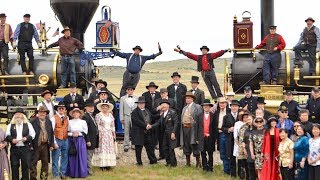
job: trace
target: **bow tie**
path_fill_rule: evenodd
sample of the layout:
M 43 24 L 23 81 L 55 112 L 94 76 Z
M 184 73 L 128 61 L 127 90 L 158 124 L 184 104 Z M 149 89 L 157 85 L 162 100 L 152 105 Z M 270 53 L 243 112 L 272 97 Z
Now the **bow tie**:
M 128 96 L 129 98 L 133 98 L 133 96 Z

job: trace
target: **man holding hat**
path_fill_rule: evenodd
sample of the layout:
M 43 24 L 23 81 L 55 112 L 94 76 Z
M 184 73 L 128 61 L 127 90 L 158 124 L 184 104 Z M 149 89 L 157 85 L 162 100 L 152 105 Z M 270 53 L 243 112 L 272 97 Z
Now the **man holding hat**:
M 214 115 L 210 110 L 213 106 L 209 99 L 205 99 L 202 105 L 203 111 L 199 116 L 199 124 L 198 122 L 199 130 L 198 138 L 199 142 L 199 150 L 201 151 L 202 167 L 204 171 L 213 171 L 213 153 L 215 150 L 215 146 L 218 134 L 218 131 L 217 126 L 218 126 L 217 122 L 214 118 Z
M 67 80 L 69 74 L 71 83 L 77 84 L 76 83 L 76 72 L 74 55 L 76 52 L 84 50 L 84 46 L 82 42 L 75 38 L 71 37 L 71 29 L 67 26 L 60 32 L 64 34 L 64 36 L 59 38 L 56 42 L 49 45 L 46 49 L 54 47 L 59 46 L 59 50 L 61 58 L 61 84 L 58 88 L 66 88 L 68 83 Z
M 290 137 L 291 134 L 294 127 L 294 123 L 289 119 L 288 118 L 288 108 L 285 106 L 280 106 L 278 110 L 279 120 L 276 126 L 277 128 L 282 129 L 287 129 L 288 131 L 288 136 Z
M 317 85 L 316 87 L 313 87 L 311 97 L 307 100 L 306 109 L 310 110 L 309 111 L 309 121 L 313 123 L 320 123 L 320 89 Z
M 297 101 L 293 100 L 293 94 L 291 90 L 287 90 L 285 94 L 285 101 L 282 102 L 279 107 L 284 106 L 286 106 L 288 109 L 288 113 L 289 119 L 293 121 L 294 122 L 298 119 L 299 113 L 299 111 L 302 109 L 299 107 L 299 103 Z
M 203 91 L 198 88 L 199 82 L 199 77 L 197 76 L 192 76 L 191 79 L 191 81 L 190 81 L 192 89 L 190 90 L 189 91 L 193 93 L 195 95 L 196 99 L 194 102 L 197 104 L 201 105 L 201 103 L 202 105 L 205 98 L 205 96 L 204 91 Z
M 263 80 L 264 81 L 260 82 L 260 85 L 270 84 L 270 76 L 271 78 L 271 84 L 276 85 L 277 83 L 278 74 L 278 70 L 281 64 L 281 56 L 280 52 L 285 48 L 286 44 L 282 36 L 276 33 L 276 27 L 278 26 L 271 25 L 270 24 L 269 29 L 270 34 L 269 34 L 264 38 L 260 44 L 255 47 L 255 49 L 259 49 L 263 47 L 267 48 L 266 49 L 266 52 L 264 56 L 263 69 Z
M 265 104 L 266 106 L 265 99 L 264 97 L 258 97 L 257 100 L 257 108 L 263 110 L 264 116 L 263 118 L 266 119 L 270 118 L 268 117 L 272 115 L 272 113 L 265 109 Z
M 244 89 L 245 97 L 243 98 L 239 101 L 240 105 L 240 107 L 241 107 L 245 110 L 247 110 L 251 112 L 251 113 L 255 113 L 255 111 L 257 108 L 257 97 L 256 97 L 252 95 L 252 91 L 250 86 L 245 86 Z
M 303 63 L 303 58 L 301 52 L 302 51 L 306 51 L 307 49 L 308 56 L 309 54 L 307 61 L 309 64 L 309 69 L 310 75 L 315 75 L 316 57 L 316 52 L 319 52 L 320 46 L 320 32 L 319 28 L 313 25 L 315 21 L 312 17 L 310 17 L 305 20 L 306 24 L 306 26 L 300 35 L 300 36 L 299 40 L 297 44 L 294 48 L 295 54 L 295 64 L 298 65 L 302 65 Z
M 223 96 L 215 74 L 213 61 L 217 58 L 222 56 L 222 55 L 227 52 L 231 50 L 229 49 L 223 50 L 213 53 L 208 53 L 210 49 L 206 46 L 202 46 L 200 49 L 202 53 L 202 55 L 197 55 L 181 50 L 179 46 L 176 46 L 178 47 L 174 49 L 175 51 L 180 53 L 197 62 L 197 70 L 202 73 L 201 74 L 213 99 L 215 99 Z
M 63 180 L 66 176 L 66 174 L 68 159 L 68 132 L 69 118 L 67 114 L 66 113 L 66 106 L 61 100 L 54 108 L 57 112 L 51 119 L 53 129 L 54 133 L 54 148 L 52 152 L 52 174 L 54 179 L 59 179 L 60 175 L 61 176 Z M 59 167 L 59 163 L 60 161 L 60 165 Z
M 187 87 L 183 84 L 180 81 L 181 76 L 178 72 L 174 72 L 171 77 L 173 81 L 173 84 L 172 84 L 167 87 L 168 93 L 168 97 L 174 99 L 174 100 L 176 103 L 176 113 L 177 111 L 179 118 L 181 114 L 181 112 L 184 106 L 184 102 L 183 97 L 186 93 L 187 91 Z
M 3 69 L 1 69 L 1 66 L 2 62 L 0 65 L 0 75 L 5 74 L 3 75 L 8 75 L 8 64 L 9 58 L 8 54 L 9 50 L 8 44 L 9 42 L 13 43 L 13 32 L 11 26 L 11 25 L 6 23 L 6 17 L 5 13 L 1 13 L 0 16 L 0 57 L 2 56 L 4 60 L 3 65 Z M 13 44 L 12 45 L 13 47 Z
M 12 180 L 19 180 L 19 168 L 21 162 L 21 167 L 22 175 L 21 179 L 25 180 L 29 180 L 29 170 L 31 167 L 31 145 L 32 141 L 35 137 L 35 133 L 34 129 L 32 125 L 28 120 L 22 108 L 17 108 L 10 123 L 7 127 L 6 134 L 6 141 L 11 144 L 10 151 L 10 157 Z
M 200 157 L 200 153 L 198 145 L 199 145 L 199 140 L 197 135 L 199 134 L 199 130 L 197 125 L 199 122 L 199 116 L 202 112 L 202 110 L 201 106 L 193 102 L 197 98 L 191 93 L 193 92 L 187 92 L 184 98 L 186 105 L 183 109 L 182 111 L 181 118 L 180 139 L 180 144 L 183 149 L 183 152 L 186 156 L 186 165 L 190 167 L 190 158 L 192 153 L 195 158 L 196 156 L 196 168 L 201 167 Z
M 22 70 L 23 75 L 29 74 L 33 75 L 34 74 L 34 70 L 33 65 L 34 67 L 34 62 L 33 49 L 32 42 L 33 36 L 39 47 L 40 48 L 42 47 L 36 27 L 32 24 L 30 22 L 30 14 L 26 14 L 22 17 L 24 18 L 24 22 L 18 24 L 15 30 L 13 40 L 13 49 L 17 48 L 16 47 L 16 42 L 18 39 L 18 51 L 20 58 L 20 62 Z M 29 59 L 29 68 L 27 71 L 27 67 L 25 61 L 25 54 L 26 52 Z
M 101 88 L 101 89 L 98 94 L 99 97 L 97 101 L 96 99 L 94 102 L 95 104 L 95 108 L 94 115 L 95 115 L 100 112 L 99 111 L 97 108 L 97 105 L 100 103 L 106 103 L 110 102 L 115 107 L 115 103 L 112 99 L 111 101 L 108 96 L 109 96 L 107 88 Z M 113 108 L 112 114 L 113 114 L 115 118 L 117 114 L 117 109 L 118 108 Z
M 126 92 L 125 89 L 127 85 L 127 83 L 132 83 L 135 89 L 140 79 L 140 72 L 143 66 L 148 60 L 153 59 L 162 54 L 162 51 L 160 46 L 158 42 L 158 47 L 159 51 L 158 53 L 147 56 L 140 55 L 141 51 L 142 53 L 142 48 L 139 46 L 135 46 L 133 49 L 134 53 L 123 53 L 119 51 L 114 51 L 114 55 L 119 57 L 124 58 L 128 61 L 127 62 L 126 70 L 123 76 L 123 80 L 122 87 L 120 93 L 120 97 L 124 96 Z
M 48 112 L 49 114 L 49 110 L 45 108 L 47 107 L 41 106 L 38 111 L 37 109 L 36 111 L 37 117 L 31 121 L 31 123 L 35 131 L 35 137 L 32 142 L 33 147 L 33 151 L 31 164 L 30 171 L 30 180 L 36 180 L 37 178 L 37 164 L 40 159 L 41 161 L 42 166 L 41 168 L 40 179 L 48 179 L 48 168 L 49 168 L 48 164 L 50 160 L 50 151 L 52 151 L 54 147 L 54 138 L 53 134 L 52 122 L 47 117 Z
M 41 95 L 43 97 L 43 101 L 38 104 L 37 109 L 38 111 L 41 106 L 42 106 L 46 107 L 49 111 L 48 115 L 47 113 L 48 118 L 52 118 L 56 112 L 54 109 L 54 105 L 51 99 L 53 94 L 54 93 L 49 90 L 45 90 Z
M 131 114 L 132 126 L 132 142 L 134 146 L 135 144 L 135 150 L 137 165 L 139 166 L 143 166 L 141 156 L 143 146 L 144 147 L 145 147 L 148 157 L 150 164 L 157 164 L 157 159 L 154 152 L 154 144 L 152 140 L 152 134 L 150 130 L 148 129 L 151 129 L 151 123 L 152 125 L 151 118 L 152 114 L 151 113 L 145 106 L 146 102 L 144 96 L 140 96 L 138 99 L 137 104 L 137 108 L 133 110 Z
M 124 151 L 127 153 L 130 147 L 130 132 L 132 128 L 131 114 L 133 110 L 137 107 L 137 104 L 134 102 L 137 102 L 138 98 L 137 96 L 133 95 L 135 89 L 133 86 L 133 85 L 128 84 L 126 88 L 126 95 L 121 97 L 120 100 L 120 114 L 119 112 L 121 123 L 123 124 L 124 130 Z M 132 148 L 134 148 L 133 145 Z
M 99 100 L 99 95 L 98 93 L 102 90 L 100 89 L 105 88 L 107 89 L 108 99 L 110 101 L 114 101 L 112 94 L 111 94 L 109 90 L 108 92 L 107 86 L 107 82 L 101 79 L 97 79 L 99 80 L 94 81 L 95 87 L 95 91 L 94 91 L 90 94 L 88 99 L 92 100 L 93 101 L 95 102 L 93 103 L 97 103 Z
M 70 93 L 66 95 L 63 99 L 64 104 L 68 105 L 67 106 L 67 113 L 68 113 L 75 108 L 78 108 L 82 110 L 84 109 L 84 101 L 83 96 L 77 93 L 77 89 L 76 84 L 72 83 L 70 85 Z

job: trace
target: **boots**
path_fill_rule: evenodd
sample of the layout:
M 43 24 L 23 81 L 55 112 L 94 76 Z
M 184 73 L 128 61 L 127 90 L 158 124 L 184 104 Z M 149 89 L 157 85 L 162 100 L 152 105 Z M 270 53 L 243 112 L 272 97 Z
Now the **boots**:
M 186 155 L 186 166 L 190 166 L 189 167 L 191 166 L 190 161 L 190 155 Z
M 200 156 L 198 156 L 200 155 L 196 156 L 196 168 L 201 168 Z

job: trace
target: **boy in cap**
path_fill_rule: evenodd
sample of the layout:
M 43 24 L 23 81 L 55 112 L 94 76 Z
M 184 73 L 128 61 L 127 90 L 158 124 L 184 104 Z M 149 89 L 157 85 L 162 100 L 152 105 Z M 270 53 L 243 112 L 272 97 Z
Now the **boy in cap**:
M 11 25 L 6 23 L 6 17 L 7 17 L 5 13 L 1 13 L 0 16 L 0 57 L 2 56 L 4 61 L 3 62 L 3 69 L 1 69 L 1 66 L 2 62 L 0 65 L 0 75 L 4 74 L 5 75 L 9 75 L 8 70 L 8 64 L 9 58 L 8 54 L 9 50 L 8 44 L 9 42 L 13 43 L 13 32 L 11 26 Z M 13 47 L 13 44 L 12 45 Z
M 310 75 L 315 75 L 316 57 L 316 52 L 319 52 L 320 46 L 320 31 L 318 27 L 314 26 L 314 24 L 315 20 L 311 17 L 310 17 L 305 20 L 306 24 L 306 26 L 300 35 L 300 36 L 299 40 L 297 44 L 294 48 L 295 54 L 295 64 L 298 65 L 302 65 L 303 63 L 303 59 L 301 51 L 306 51 L 307 49 L 308 56 L 309 54 L 307 61 L 309 64 L 309 71 Z
M 280 52 L 285 48 L 286 44 L 282 36 L 276 33 L 276 27 L 278 26 L 271 25 L 270 27 L 269 25 L 269 30 L 270 34 L 269 34 L 264 38 L 260 44 L 255 47 L 257 49 L 264 47 L 266 48 L 266 54 L 264 55 L 263 70 L 263 81 L 259 83 L 261 84 L 259 85 L 270 84 L 270 76 L 271 78 L 271 84 L 276 85 L 277 83 L 278 74 L 278 70 L 281 64 L 281 56 Z
M 205 98 L 205 96 L 204 91 L 198 88 L 199 84 L 199 77 L 197 76 L 192 76 L 190 81 L 192 89 L 190 90 L 189 91 L 193 93 L 196 97 L 195 103 L 200 105 L 204 103 L 203 102 Z
M 243 98 L 239 101 L 240 107 L 241 107 L 245 110 L 247 110 L 251 112 L 252 113 L 254 113 L 257 108 L 257 97 L 253 96 L 252 94 L 252 90 L 250 86 L 245 86 L 244 89 L 245 97 Z
M 286 106 L 288 109 L 288 113 L 289 119 L 293 121 L 294 122 L 298 119 L 299 113 L 299 111 L 302 109 L 299 107 L 299 103 L 297 101 L 293 100 L 293 94 L 291 90 L 287 90 L 285 94 L 285 100 L 280 104 L 279 109 L 282 106 Z
M 34 62 L 33 49 L 32 42 L 33 36 L 39 47 L 40 48 L 42 47 L 36 27 L 32 24 L 30 22 L 30 14 L 26 14 L 22 17 L 24 18 L 24 22 L 18 24 L 15 30 L 13 40 L 14 40 L 13 45 L 14 50 L 16 47 L 16 42 L 18 39 L 18 51 L 20 58 L 20 62 L 22 70 L 22 72 L 24 75 L 28 74 L 32 75 L 34 74 L 34 70 L 33 65 L 34 67 Z M 25 59 L 25 54 L 26 52 L 29 59 L 29 68 L 28 70 L 26 64 Z

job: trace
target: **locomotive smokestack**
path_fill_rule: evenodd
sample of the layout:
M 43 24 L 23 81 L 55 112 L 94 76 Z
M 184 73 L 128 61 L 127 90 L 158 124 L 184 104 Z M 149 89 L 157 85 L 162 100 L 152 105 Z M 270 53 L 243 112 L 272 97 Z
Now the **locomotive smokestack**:
M 274 25 L 274 0 L 261 0 L 261 41 L 268 33 L 269 35 L 269 27 L 270 25 Z
M 78 39 L 82 42 L 84 42 L 84 34 L 96 10 L 99 5 L 99 0 L 50 0 L 50 3 L 53 10 L 55 14 L 56 14 L 63 26 L 67 26 L 72 29 L 72 36 Z

